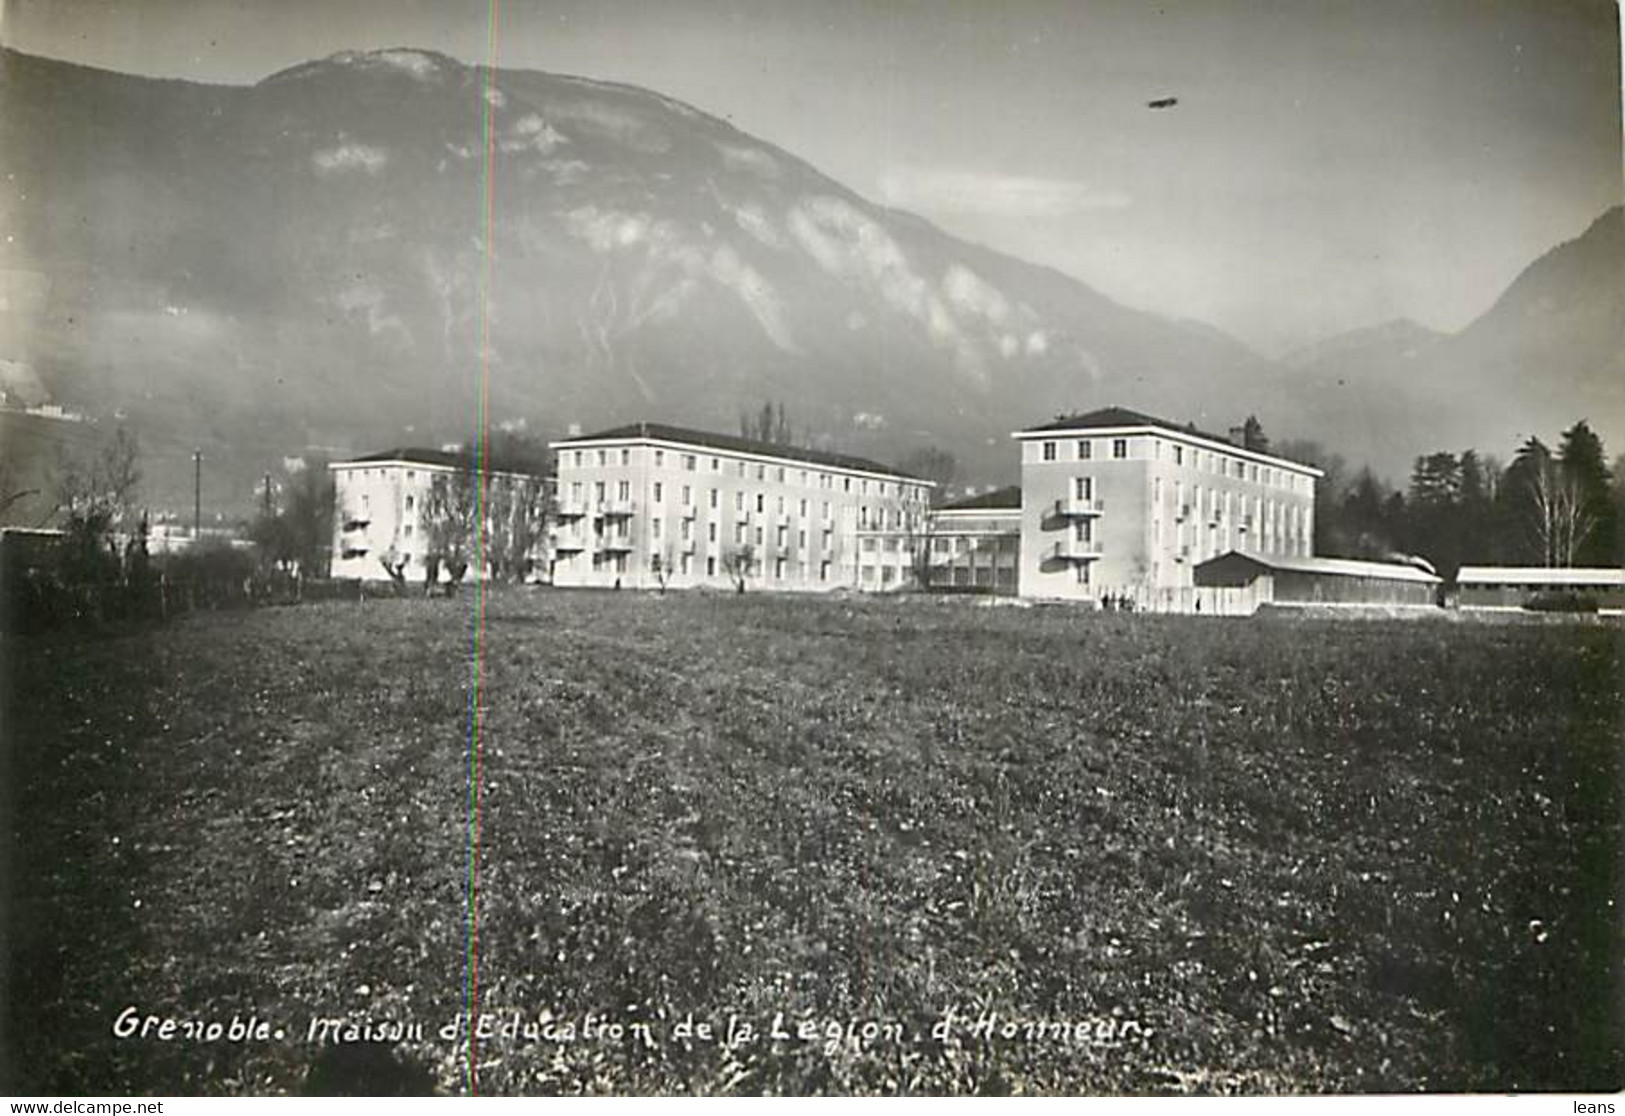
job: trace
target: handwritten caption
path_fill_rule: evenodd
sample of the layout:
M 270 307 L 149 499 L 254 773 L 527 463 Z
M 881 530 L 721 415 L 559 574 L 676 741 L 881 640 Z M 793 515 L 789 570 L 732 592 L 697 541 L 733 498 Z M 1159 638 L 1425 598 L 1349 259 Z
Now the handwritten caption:
M 1111 1013 L 1072 1019 L 1030 1019 L 990 1010 L 964 1011 L 952 1006 L 934 1019 L 908 1021 L 879 1018 L 839 1018 L 775 1011 L 758 1016 L 731 1012 L 714 1015 L 690 1012 L 646 1018 L 589 1012 L 578 1015 L 518 1011 L 460 1012 L 438 1022 L 315 1015 L 293 1025 L 255 1015 L 220 1018 L 184 1018 L 145 1013 L 133 1005 L 118 1013 L 111 1030 L 115 1038 L 164 1042 L 241 1044 L 289 1041 L 320 1045 L 333 1044 L 423 1042 L 570 1045 L 582 1044 L 629 1045 L 655 1051 L 670 1044 L 688 1049 L 710 1046 L 729 1051 L 763 1047 L 801 1046 L 820 1049 L 830 1057 L 843 1051 L 860 1053 L 887 1046 L 968 1043 L 1054 1043 L 1105 1050 L 1144 1045 L 1153 1038 L 1153 1029 L 1138 1020 Z

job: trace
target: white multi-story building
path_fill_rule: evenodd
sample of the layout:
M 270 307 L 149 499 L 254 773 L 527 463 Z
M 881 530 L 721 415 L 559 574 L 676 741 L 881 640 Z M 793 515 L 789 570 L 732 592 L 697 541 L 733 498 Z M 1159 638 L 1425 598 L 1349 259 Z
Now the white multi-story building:
M 1054 421 L 1013 434 L 1021 446 L 1022 517 L 1019 592 L 1022 597 L 1092 599 L 1115 594 L 1193 586 L 1195 565 L 1232 550 L 1261 556 L 1308 557 L 1312 552 L 1316 468 L 1246 448 L 1231 441 L 1123 408 L 1112 407 Z
M 864 459 L 644 421 L 556 443 L 557 490 L 553 583 L 560 586 L 622 586 L 632 588 L 746 585 L 777 590 L 894 589 L 908 583 L 913 561 L 905 540 L 923 532 L 932 483 Z
M 390 579 L 386 562 L 410 581 L 424 580 L 433 551 L 426 512 L 430 492 L 437 477 L 450 479 L 472 475 L 467 453 L 421 448 L 396 448 L 329 465 L 335 485 L 335 517 L 331 577 L 379 581 Z M 486 468 L 487 498 L 481 504 L 489 516 L 498 503 L 489 496 L 496 486 L 508 485 L 544 485 L 543 478 L 519 470 Z M 486 573 L 472 538 L 467 545 L 470 561 L 465 577 L 478 580 Z M 531 559 L 545 564 L 545 542 L 537 544 Z

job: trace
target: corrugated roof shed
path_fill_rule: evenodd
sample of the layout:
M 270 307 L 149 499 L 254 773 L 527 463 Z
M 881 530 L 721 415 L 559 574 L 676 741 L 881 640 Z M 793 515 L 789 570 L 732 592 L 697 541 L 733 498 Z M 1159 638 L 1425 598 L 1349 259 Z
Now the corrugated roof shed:
M 1253 554 L 1231 551 L 1207 561 L 1216 563 L 1246 561 L 1268 570 L 1337 576 L 1359 577 L 1438 584 L 1441 578 L 1415 566 L 1402 563 L 1390 563 L 1323 557 L 1292 557 Z
M 1461 566 L 1456 577 L 1457 585 L 1530 585 L 1608 587 L 1625 587 L 1625 568 L 1569 567 L 1466 566 Z

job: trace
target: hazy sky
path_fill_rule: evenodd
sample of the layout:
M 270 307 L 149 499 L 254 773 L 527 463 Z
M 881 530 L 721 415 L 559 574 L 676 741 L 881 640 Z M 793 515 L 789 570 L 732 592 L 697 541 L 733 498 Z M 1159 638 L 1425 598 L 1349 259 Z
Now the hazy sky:
M 339 49 L 408 45 L 435 48 L 469 61 L 486 60 L 490 13 L 497 12 L 497 63 L 633 82 L 692 103 L 798 155 L 870 198 L 923 214 L 951 231 L 1072 274 L 1127 303 L 1213 323 L 1272 353 L 1348 328 L 1406 315 L 1438 329 L 1456 330 L 1484 310 L 1525 264 L 1621 201 L 1620 43 L 1615 5 L 1577 0 L 1187 0 L 1159 5 L 1150 0 L 506 0 L 497 5 L 433 0 L 0 0 L 7 46 L 131 72 L 240 83 Z M 1177 95 L 1178 106 L 1153 112 L 1147 100 Z

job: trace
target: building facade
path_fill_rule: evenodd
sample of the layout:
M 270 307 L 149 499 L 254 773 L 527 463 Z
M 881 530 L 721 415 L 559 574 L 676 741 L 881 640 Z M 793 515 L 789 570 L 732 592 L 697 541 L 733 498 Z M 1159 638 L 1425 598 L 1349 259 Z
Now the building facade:
M 1014 596 L 1017 591 L 1020 563 L 1022 494 L 1019 486 L 1012 486 L 943 505 L 931 511 L 927 543 L 929 579 L 928 588 L 934 591 L 974 593 Z
M 1315 482 L 1321 472 L 1310 466 L 1244 448 L 1234 442 L 1115 406 L 1019 431 L 1022 497 L 1019 596 L 1044 599 L 1102 599 L 1194 585 L 1195 565 L 1229 551 L 1276 557 L 1308 557 L 1312 552 Z
M 1466 609 L 1520 610 L 1562 597 L 1569 597 L 1591 602 L 1603 614 L 1618 614 L 1625 606 L 1625 569 L 1591 567 L 1575 568 L 1553 567 L 1464 566 L 1457 571 L 1455 600 L 1459 607 Z
M 419 448 L 398 448 L 328 465 L 335 485 L 335 522 L 330 577 L 374 581 L 391 580 L 389 569 L 396 569 L 409 581 L 425 580 L 436 549 L 431 543 L 429 499 L 437 477 L 451 483 L 473 477 L 469 456 L 459 452 Z M 486 538 L 494 551 L 501 546 L 501 527 L 509 527 L 516 509 L 535 520 L 527 529 L 537 541 L 524 549 L 526 564 L 546 569 L 546 482 L 542 477 L 515 469 L 486 469 L 486 491 L 479 505 L 486 517 Z M 469 560 L 465 578 L 476 581 L 487 574 L 486 545 L 476 546 L 471 536 L 465 546 Z M 524 500 L 508 498 L 521 490 L 526 494 Z
M 883 591 L 903 588 L 911 578 L 913 541 L 924 534 L 931 483 L 860 458 L 645 422 L 556 442 L 557 492 L 553 579 L 558 586 L 697 587 L 814 591 L 850 588 Z

